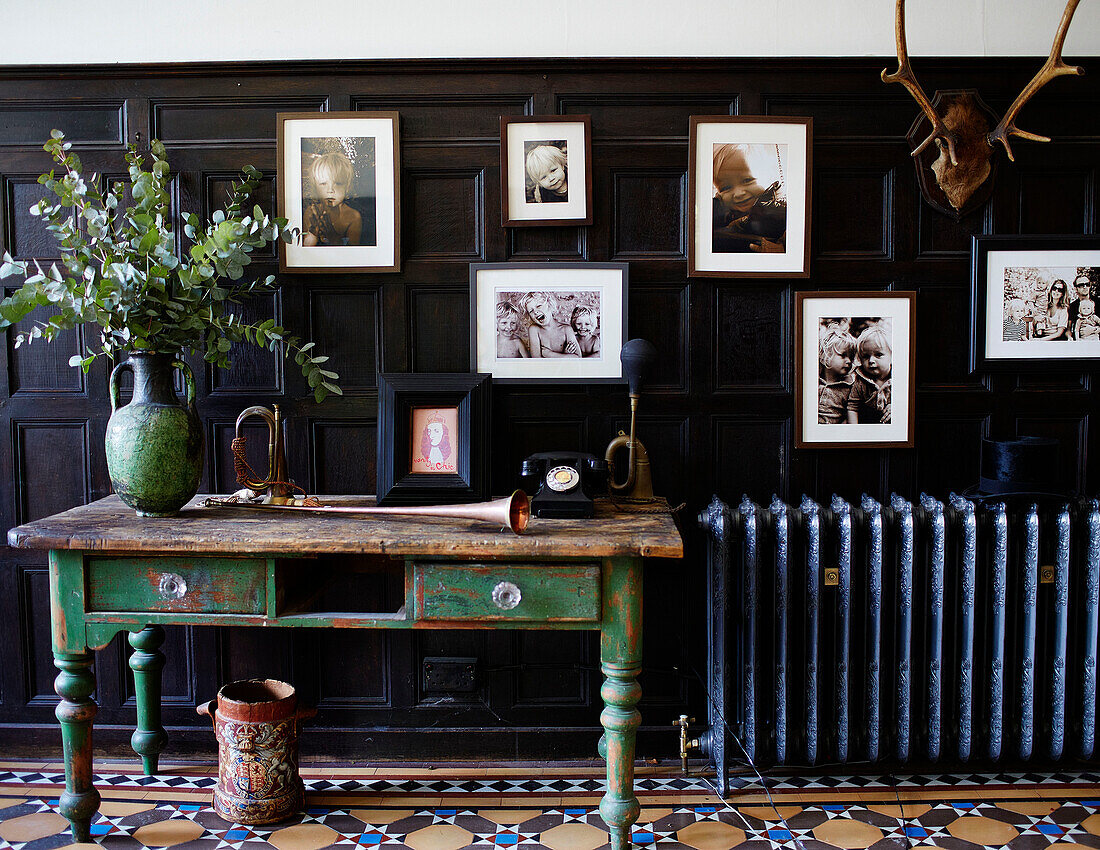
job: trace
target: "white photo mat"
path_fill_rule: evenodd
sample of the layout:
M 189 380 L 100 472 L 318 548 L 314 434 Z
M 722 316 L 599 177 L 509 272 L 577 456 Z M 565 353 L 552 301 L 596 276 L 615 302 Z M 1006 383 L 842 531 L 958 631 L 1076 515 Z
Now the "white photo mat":
M 476 361 L 473 365 L 473 371 L 491 374 L 498 379 L 543 380 L 568 379 L 616 379 L 621 377 L 620 353 L 623 344 L 624 272 L 621 268 L 588 268 L 579 265 L 570 269 L 534 267 L 530 268 L 475 268 L 474 332 Z M 496 308 L 498 292 L 531 292 L 568 293 L 599 290 L 601 309 L 600 337 L 601 351 L 599 357 L 501 358 L 497 356 L 496 337 Z
M 809 220 L 807 205 L 809 172 L 807 160 L 807 143 L 808 125 L 803 123 L 761 122 L 708 122 L 701 118 L 696 128 L 695 153 L 694 196 L 695 200 L 693 233 L 695 270 L 706 272 L 752 272 L 801 274 L 805 267 L 806 234 Z M 786 250 L 782 253 L 722 253 L 713 251 L 712 232 L 714 187 L 713 180 L 713 146 L 725 144 L 785 145 L 787 158 L 783 177 L 787 206 Z
M 802 303 L 802 325 L 795 331 L 801 335 L 801 388 L 802 409 L 796 413 L 800 418 L 803 443 L 850 443 L 854 445 L 891 442 L 907 443 L 911 436 L 908 432 L 912 383 L 914 375 L 910 374 L 912 327 L 911 302 L 908 298 L 885 297 L 806 297 Z M 891 318 L 892 373 L 891 422 L 887 424 L 818 424 L 819 330 L 821 319 L 843 316 L 878 316 Z
M 511 220 L 532 221 L 546 219 L 571 219 L 584 220 L 589 216 L 586 206 L 586 176 L 589 165 L 586 159 L 585 123 L 581 122 L 512 122 L 507 125 L 506 138 L 508 168 L 507 181 L 508 215 Z M 525 142 L 565 140 L 567 156 L 568 201 L 550 204 L 528 203 L 526 199 L 526 169 Z
M 395 175 L 394 158 L 395 118 L 312 118 L 283 120 L 283 161 L 279 163 L 280 189 L 283 200 L 283 214 L 289 226 L 302 230 L 303 198 L 302 143 L 303 138 L 346 137 L 375 139 L 376 205 L 376 244 L 372 246 L 305 246 L 295 243 L 283 243 L 287 270 L 302 269 L 363 267 L 388 269 L 396 265 Z
M 1075 358 L 1100 357 L 1100 338 L 1081 340 L 1046 340 L 1004 341 L 1005 297 L 1005 273 L 1010 268 L 1035 268 L 1059 272 L 1055 276 L 1065 281 L 1068 299 L 1075 298 L 1073 279 L 1078 267 L 1100 267 L 1100 252 L 1095 249 L 1055 250 L 1033 250 L 991 250 L 987 253 L 985 286 L 984 347 L 986 360 L 1013 359 L 1055 360 L 1060 357 Z

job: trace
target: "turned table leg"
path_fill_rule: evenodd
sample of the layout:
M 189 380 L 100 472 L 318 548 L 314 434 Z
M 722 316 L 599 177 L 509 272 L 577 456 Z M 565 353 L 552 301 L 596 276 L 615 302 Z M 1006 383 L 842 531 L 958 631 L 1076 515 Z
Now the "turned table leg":
M 637 559 L 610 559 L 604 568 L 603 595 L 603 622 L 601 634 L 601 666 L 605 680 L 600 692 L 605 706 L 600 716 L 604 732 L 601 748 L 606 752 L 607 790 L 599 806 L 602 818 L 609 827 L 612 850 L 624 850 L 630 846 L 631 827 L 639 818 L 640 806 L 634 792 L 634 767 L 636 730 L 640 724 L 640 714 L 636 708 L 642 694 L 636 678 L 641 669 L 641 561 Z
M 159 755 L 167 741 L 167 735 L 161 723 L 161 672 L 165 664 L 165 655 L 159 650 L 165 639 L 164 628 L 159 625 L 150 625 L 138 631 L 129 633 L 128 641 L 134 650 L 129 659 L 129 664 L 134 674 L 137 711 L 137 724 L 131 739 L 132 748 L 142 759 L 144 773 L 148 776 L 157 774 Z
M 55 652 L 55 665 L 60 671 L 55 680 L 55 691 L 62 698 L 54 712 L 61 725 L 67 789 L 60 795 L 59 812 L 70 821 L 74 842 L 90 842 L 90 820 L 99 809 L 100 795 L 92 783 L 92 723 L 98 709 L 91 696 L 95 689 L 95 679 L 92 670 L 93 656 L 91 652 Z

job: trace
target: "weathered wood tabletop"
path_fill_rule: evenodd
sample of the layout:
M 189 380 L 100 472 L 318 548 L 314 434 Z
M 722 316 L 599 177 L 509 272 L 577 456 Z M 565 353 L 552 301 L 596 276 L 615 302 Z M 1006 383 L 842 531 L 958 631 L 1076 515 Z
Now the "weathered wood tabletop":
M 113 494 L 95 502 L 9 530 L 8 544 L 22 548 L 169 554 L 203 552 L 208 553 L 294 555 L 346 554 L 434 555 L 460 558 L 527 557 L 601 557 L 633 556 L 679 558 L 683 556 L 683 543 L 670 513 L 623 512 L 600 502 L 594 519 L 531 519 L 525 534 L 518 535 L 481 520 L 410 516 L 324 515 L 316 512 L 258 511 L 243 507 L 202 507 L 205 495 L 196 496 L 175 518 L 139 517 Z M 374 504 L 369 496 L 319 496 L 325 504 L 345 506 Z

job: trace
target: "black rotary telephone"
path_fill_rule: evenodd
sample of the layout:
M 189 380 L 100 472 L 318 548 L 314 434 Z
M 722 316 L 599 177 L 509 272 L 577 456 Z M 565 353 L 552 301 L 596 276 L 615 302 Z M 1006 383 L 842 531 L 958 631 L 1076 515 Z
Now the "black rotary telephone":
M 588 518 L 594 516 L 593 495 L 604 492 L 607 484 L 607 463 L 591 454 L 563 452 L 544 452 L 534 454 L 524 460 L 521 469 L 521 476 L 531 480 L 532 488 L 538 488 L 530 503 L 532 515 L 543 518 Z

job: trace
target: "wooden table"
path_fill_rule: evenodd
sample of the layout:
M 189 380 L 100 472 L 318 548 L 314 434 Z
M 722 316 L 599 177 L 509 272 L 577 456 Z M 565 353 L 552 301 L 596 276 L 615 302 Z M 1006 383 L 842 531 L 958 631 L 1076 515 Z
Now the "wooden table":
M 163 624 L 348 628 L 495 628 L 600 630 L 604 737 L 600 744 L 607 760 L 607 788 L 599 810 L 611 830 L 612 848 L 625 848 L 640 809 L 633 790 L 633 765 L 640 693 L 642 557 L 682 558 L 682 541 L 670 515 L 662 513 L 621 513 L 603 505 L 593 520 L 533 520 L 522 537 L 475 520 L 259 512 L 241 508 L 203 507 L 198 496 L 175 518 L 141 518 L 112 496 L 11 530 L 7 540 L 14 547 L 48 549 L 53 648 L 66 772 L 66 789 L 60 798 L 60 812 L 70 821 L 74 840 L 85 843 L 101 798 L 92 781 L 93 650 L 105 647 L 119 631 L 129 630 L 137 700 L 137 727 L 132 740 L 147 773 L 155 773 L 166 738 L 160 717 Z M 317 611 L 309 607 L 317 579 L 310 574 L 311 557 L 378 553 L 404 561 L 404 603 L 397 611 L 372 613 Z M 370 504 L 362 497 L 323 497 L 327 504 Z

